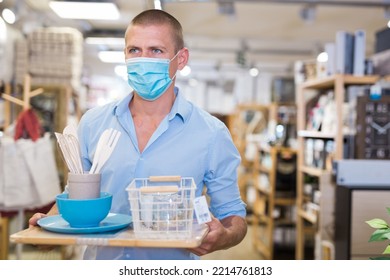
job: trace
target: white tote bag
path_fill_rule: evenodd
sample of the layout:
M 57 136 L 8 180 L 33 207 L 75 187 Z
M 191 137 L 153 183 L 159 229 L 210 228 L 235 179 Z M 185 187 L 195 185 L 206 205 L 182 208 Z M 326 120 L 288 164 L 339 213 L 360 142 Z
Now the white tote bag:
M 2 196 L 0 202 L 0 206 L 2 210 L 11 210 L 25 208 L 31 205 L 35 205 L 38 201 L 38 197 L 33 185 L 32 178 L 30 177 L 30 173 L 21 151 L 12 138 L 2 139 L 1 146 L 1 174 Z
M 50 138 L 50 134 L 46 133 L 43 137 L 34 142 L 27 139 L 20 139 L 15 142 L 23 155 L 28 170 L 33 183 L 34 188 L 38 198 L 35 207 L 42 207 L 54 201 L 56 196 L 61 192 L 59 177 L 54 154 L 53 144 Z
M 44 206 L 56 200 L 55 196 L 61 192 L 60 183 L 54 153 L 53 145 L 48 134 L 44 134 L 46 135 L 35 142 L 29 139 L 20 139 L 14 142 L 8 141 L 4 141 L 2 148 L 3 157 L 1 165 L 3 166 L 3 201 L 0 200 L 0 206 L 3 205 L 2 209 L 31 208 L 36 208 Z

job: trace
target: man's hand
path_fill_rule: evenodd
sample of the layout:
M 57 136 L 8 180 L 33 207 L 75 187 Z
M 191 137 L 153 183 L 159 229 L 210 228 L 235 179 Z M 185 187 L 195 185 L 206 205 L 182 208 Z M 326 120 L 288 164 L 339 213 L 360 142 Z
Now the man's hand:
M 29 220 L 29 227 L 37 226 L 38 224 L 37 225 L 38 220 L 47 216 L 46 214 L 40 213 L 35 213 Z
M 35 213 L 29 220 L 29 228 L 31 228 L 38 225 L 37 223 L 39 219 L 49 216 L 47 214 L 39 213 Z M 44 251 L 48 251 L 52 250 L 58 246 L 55 245 L 36 245 L 34 246 L 40 250 Z
M 58 214 L 58 209 L 56 204 L 54 204 L 52 208 L 46 213 L 48 214 L 40 213 L 35 213 L 29 220 L 29 227 L 37 226 L 38 225 L 37 223 L 39 219 L 46 217 L 50 215 L 54 215 Z
M 236 216 L 230 216 L 220 221 L 212 216 L 212 222 L 206 223 L 209 227 L 209 232 L 203 240 L 201 245 L 196 248 L 190 249 L 191 252 L 199 256 L 201 256 L 218 250 L 227 249 L 234 246 L 238 244 L 242 241 L 246 234 L 247 230 L 247 226 L 246 221 L 242 217 Z

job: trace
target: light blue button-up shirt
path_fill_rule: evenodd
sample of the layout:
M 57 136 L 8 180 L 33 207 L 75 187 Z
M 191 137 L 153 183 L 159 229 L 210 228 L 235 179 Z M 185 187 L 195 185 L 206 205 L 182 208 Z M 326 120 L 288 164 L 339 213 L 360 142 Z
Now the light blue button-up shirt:
M 133 120 L 129 108 L 129 102 L 134 95 L 130 94 L 120 101 L 94 108 L 85 113 L 80 121 L 79 128 L 79 137 L 83 162 L 84 170 L 90 169 L 99 137 L 106 128 L 113 128 L 119 130 L 122 134 L 116 147 L 112 154 L 101 170 L 102 175 L 101 190 L 113 194 L 111 213 L 131 214 L 126 188 L 134 178 L 146 178 L 150 176 L 162 176 L 179 175 L 183 177 L 193 177 L 197 187 L 195 196 L 201 196 L 204 185 L 210 198 L 210 210 L 216 218 L 221 219 L 233 215 L 245 217 L 246 213 L 246 206 L 241 199 L 237 183 L 237 168 L 240 162 L 240 157 L 227 128 L 221 121 L 189 102 L 176 90 L 176 99 L 170 112 L 162 121 L 150 139 L 142 154 L 139 149 Z M 148 248 L 90 247 L 86 250 L 85 258 L 108 259 L 196 259 L 199 258 L 185 249 Z

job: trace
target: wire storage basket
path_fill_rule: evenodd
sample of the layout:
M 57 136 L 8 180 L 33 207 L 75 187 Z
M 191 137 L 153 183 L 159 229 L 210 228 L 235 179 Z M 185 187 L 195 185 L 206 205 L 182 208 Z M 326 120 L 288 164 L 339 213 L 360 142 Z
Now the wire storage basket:
M 138 238 L 169 239 L 187 239 L 191 237 L 194 217 L 194 209 L 193 202 L 195 195 L 196 186 L 192 177 L 168 176 L 157 176 L 146 178 L 137 178 L 132 181 L 126 189 L 129 199 L 133 222 L 134 235 Z

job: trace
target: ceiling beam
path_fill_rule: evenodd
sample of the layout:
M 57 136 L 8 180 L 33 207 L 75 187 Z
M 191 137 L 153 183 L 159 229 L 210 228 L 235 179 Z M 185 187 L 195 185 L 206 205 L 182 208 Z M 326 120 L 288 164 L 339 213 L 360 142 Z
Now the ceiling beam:
M 371 8 L 390 8 L 390 0 L 384 0 L 383 2 L 365 1 L 339 1 L 305 0 L 161 0 L 162 3 L 178 3 L 197 2 L 201 2 L 232 3 L 242 3 L 244 2 L 264 4 L 264 3 L 273 4 L 300 4 L 317 5 L 340 6 L 349 6 Z

